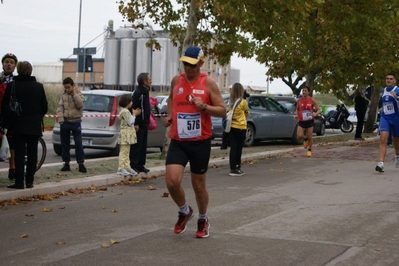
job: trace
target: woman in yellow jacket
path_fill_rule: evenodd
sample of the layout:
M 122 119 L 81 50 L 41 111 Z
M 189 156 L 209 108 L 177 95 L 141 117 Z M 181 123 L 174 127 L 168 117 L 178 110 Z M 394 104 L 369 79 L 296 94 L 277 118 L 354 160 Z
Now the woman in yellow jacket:
M 230 176 L 241 176 L 245 173 L 241 169 L 241 162 L 242 150 L 244 143 L 246 135 L 247 123 L 246 118 L 249 114 L 247 101 L 244 98 L 244 90 L 243 86 L 239 83 L 234 83 L 231 89 L 229 104 L 229 111 L 233 108 L 234 104 L 237 100 L 239 101 L 234 111 L 232 120 L 231 129 L 229 133 L 230 143 L 231 148 L 230 149 L 229 161 L 230 163 Z

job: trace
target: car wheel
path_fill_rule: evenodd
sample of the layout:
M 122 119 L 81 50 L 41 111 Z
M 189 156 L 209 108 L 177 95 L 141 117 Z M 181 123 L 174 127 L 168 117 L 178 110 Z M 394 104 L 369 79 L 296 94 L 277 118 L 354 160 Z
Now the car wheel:
M 111 156 L 119 156 L 120 148 L 119 144 L 117 144 L 115 148 L 111 150 Z
M 300 142 L 297 136 L 297 133 L 298 123 L 295 127 L 292 138 L 291 139 L 291 143 L 295 145 L 298 145 L 302 143 L 301 140 Z
M 56 154 L 60 156 L 62 155 L 62 150 L 61 145 L 59 145 L 53 144 L 53 149 Z
M 248 124 L 247 125 L 246 135 L 245 139 L 244 144 L 245 147 L 249 147 L 253 145 L 255 140 L 255 130 L 253 126 L 254 125 Z
M 325 135 L 325 125 L 323 122 L 320 127 L 320 131 L 316 133 L 318 135 L 316 136 L 321 136 Z

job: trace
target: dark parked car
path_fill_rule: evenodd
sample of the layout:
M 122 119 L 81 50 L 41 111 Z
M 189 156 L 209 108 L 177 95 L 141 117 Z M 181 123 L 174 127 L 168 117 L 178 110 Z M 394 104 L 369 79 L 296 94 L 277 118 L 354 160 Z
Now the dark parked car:
M 275 96 L 274 99 L 287 108 L 290 112 L 294 113 L 296 109 L 297 98 L 290 96 Z M 319 136 L 321 136 L 325 134 L 325 120 L 324 116 L 319 114 L 319 115 L 315 117 L 313 132 L 314 133 Z
M 247 118 L 247 128 L 246 137 L 244 145 L 247 146 L 252 146 L 256 140 L 290 140 L 292 143 L 297 145 L 301 143 L 297 138 L 297 120 L 294 119 L 294 114 L 274 99 L 265 95 L 252 95 L 247 98 L 250 114 Z M 214 137 L 222 137 L 223 130 L 222 125 L 222 118 L 212 117 L 213 127 L 212 132 Z M 223 97 L 226 107 L 230 96 L 226 93 Z

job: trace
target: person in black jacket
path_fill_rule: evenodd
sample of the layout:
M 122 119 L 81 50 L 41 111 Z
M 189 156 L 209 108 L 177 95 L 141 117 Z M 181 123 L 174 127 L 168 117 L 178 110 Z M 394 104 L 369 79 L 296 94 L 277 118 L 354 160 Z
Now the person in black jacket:
M 43 85 L 37 81 L 35 77 L 31 76 L 32 70 L 32 65 L 26 61 L 22 61 L 17 64 L 18 76 L 14 76 L 14 81 L 8 85 L 2 103 L 2 111 L 7 118 L 11 118 L 8 108 L 10 100 L 11 90 L 14 88 L 17 101 L 21 105 L 22 111 L 19 116 L 15 116 L 11 119 L 4 119 L 3 124 L 4 127 L 12 130 L 13 134 L 15 154 L 15 183 L 7 186 L 8 188 L 19 189 L 24 189 L 24 175 L 26 188 L 33 188 L 34 175 L 36 171 L 38 141 L 42 134 L 42 120 L 48 109 L 48 104 Z M 24 172 L 25 164 L 25 152 L 27 154 L 26 173 L 26 177 Z
M 134 128 L 135 127 L 137 138 L 137 143 L 132 145 L 131 144 L 129 159 L 130 157 L 130 165 L 133 170 L 138 173 L 141 172 L 147 173 L 151 170 L 145 168 L 146 159 L 147 143 L 148 127 L 150 114 L 151 110 L 150 103 L 149 91 L 151 87 L 152 80 L 149 73 L 140 73 L 137 78 L 138 86 L 133 94 L 133 109 L 141 108 L 141 114 L 136 117 Z
M 357 123 L 355 136 L 355 140 L 365 140 L 362 136 L 364 121 L 366 112 L 368 107 L 369 101 L 364 97 L 364 93 L 362 89 L 360 89 L 356 94 L 355 99 L 354 97 L 355 104 L 355 108 L 357 119 Z

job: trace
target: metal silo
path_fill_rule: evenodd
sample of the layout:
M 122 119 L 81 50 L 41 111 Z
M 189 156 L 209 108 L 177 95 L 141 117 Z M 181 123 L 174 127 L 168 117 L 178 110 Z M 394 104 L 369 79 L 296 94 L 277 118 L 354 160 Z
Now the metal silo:
M 135 70 L 136 52 L 135 54 L 136 48 L 136 39 L 130 38 L 126 38 L 121 40 L 120 50 L 119 79 L 119 84 L 122 90 L 127 90 L 132 91 L 134 87 L 136 74 Z
M 152 75 L 152 84 L 155 90 L 162 91 L 167 84 L 170 84 L 171 79 L 168 73 L 170 66 L 170 48 L 171 44 L 170 39 L 166 38 L 156 38 L 157 42 L 161 45 L 161 50 L 157 50 L 153 47 L 152 56 L 152 67 L 151 71 Z
M 122 27 L 124 28 L 120 28 L 115 31 L 115 38 L 121 39 L 124 38 L 132 38 L 133 36 L 133 30 L 132 28 Z
M 179 65 L 180 63 L 179 59 L 180 57 L 179 50 L 178 46 L 175 46 L 170 42 L 169 52 L 169 56 L 168 60 L 169 62 L 168 66 L 168 70 L 167 74 L 170 79 L 170 80 L 175 76 L 179 74 Z M 170 83 L 168 83 L 167 86 L 168 89 L 170 87 Z
M 132 33 L 132 37 L 135 38 L 150 38 L 152 34 L 152 29 L 148 28 L 143 28 L 145 29 L 133 29 Z
M 150 48 L 146 47 L 146 43 L 151 39 L 147 38 L 138 38 L 140 39 L 135 39 L 137 40 L 136 51 L 135 70 L 136 76 L 143 72 L 146 73 L 150 73 L 152 78 L 151 68 L 152 48 Z
M 104 84 L 107 89 L 115 89 L 118 87 L 119 81 L 119 68 L 120 40 L 112 38 L 109 38 L 105 40 L 105 47 L 104 70 Z

